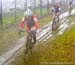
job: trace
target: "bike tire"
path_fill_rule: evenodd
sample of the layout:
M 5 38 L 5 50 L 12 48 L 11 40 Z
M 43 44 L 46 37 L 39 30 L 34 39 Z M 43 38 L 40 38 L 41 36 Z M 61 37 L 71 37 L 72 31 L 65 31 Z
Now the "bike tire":
M 54 17 L 52 25 L 52 30 L 56 30 L 59 26 L 59 19 L 56 15 L 56 17 Z

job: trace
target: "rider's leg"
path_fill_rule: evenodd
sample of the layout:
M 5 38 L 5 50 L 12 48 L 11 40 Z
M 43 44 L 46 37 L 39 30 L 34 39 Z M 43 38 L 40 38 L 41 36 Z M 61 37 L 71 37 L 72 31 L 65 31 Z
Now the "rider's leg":
M 57 14 L 58 22 L 59 24 L 59 13 L 60 15 L 59 11 Z
M 52 30 L 56 29 L 55 28 L 55 22 L 56 24 L 55 19 L 55 12 L 53 15 L 52 26 Z
M 31 50 L 33 48 L 35 43 L 36 43 L 36 31 L 33 31 L 31 32 L 33 41 L 31 39 L 31 43 L 29 47 Z
M 58 18 L 58 24 L 59 22 L 59 14 L 57 18 Z
M 28 41 L 28 35 L 27 38 L 26 45 L 25 54 L 27 54 L 29 49 L 28 43 L 29 39 Z
M 34 31 L 33 36 L 33 40 L 34 40 L 33 44 L 37 43 L 36 42 L 36 31 Z

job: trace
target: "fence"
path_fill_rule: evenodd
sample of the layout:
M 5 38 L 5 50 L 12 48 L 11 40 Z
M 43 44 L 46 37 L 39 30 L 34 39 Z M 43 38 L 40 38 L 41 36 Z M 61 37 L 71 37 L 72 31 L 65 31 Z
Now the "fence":
M 1 26 L 6 24 L 10 24 L 11 23 L 20 21 L 23 16 L 26 9 L 26 6 L 29 4 L 33 5 L 32 6 L 32 10 L 35 15 L 39 17 L 43 17 L 50 14 L 51 12 L 52 5 L 53 5 L 55 1 L 57 1 L 59 4 L 61 8 L 62 13 L 63 12 L 68 10 L 68 4 L 69 0 L 21 0 L 22 1 L 18 0 L 0 0 L 0 22 Z

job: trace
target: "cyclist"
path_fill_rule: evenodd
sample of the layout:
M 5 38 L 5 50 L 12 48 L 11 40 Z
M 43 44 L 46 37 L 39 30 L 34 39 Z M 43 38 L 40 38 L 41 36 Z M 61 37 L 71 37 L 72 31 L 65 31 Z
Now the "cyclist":
M 71 6 L 73 5 L 73 1 L 75 0 L 70 0 L 69 3 L 70 7 Z
M 73 5 L 73 1 L 75 0 L 70 0 L 69 3 L 69 14 L 71 14 L 71 12 Z
M 33 42 L 34 40 L 33 44 L 36 43 L 36 31 L 38 27 L 38 23 L 37 18 L 35 15 L 34 16 L 32 12 L 28 7 L 26 11 L 27 12 L 25 12 L 23 17 L 19 24 L 20 30 L 19 30 L 20 32 L 22 28 L 24 23 L 25 23 L 25 29 L 27 33 L 31 30 L 32 31 L 34 31 L 34 37 Z
M 55 16 L 58 16 L 58 23 L 59 21 L 59 20 L 60 8 L 58 4 L 59 3 L 54 3 L 53 7 L 52 8 L 53 16 L 53 20 Z

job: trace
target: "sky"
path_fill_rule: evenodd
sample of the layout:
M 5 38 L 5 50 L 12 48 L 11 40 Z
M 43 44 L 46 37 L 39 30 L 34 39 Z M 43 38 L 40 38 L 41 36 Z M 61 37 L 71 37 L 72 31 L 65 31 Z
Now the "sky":
M 6 0 L 2 0 L 2 3 L 3 7 L 2 5 L 3 9 L 8 9 L 14 7 L 15 3 L 15 0 Z M 16 0 L 17 1 L 17 5 L 23 6 L 22 5 L 24 1 L 25 0 Z
M 14 7 L 15 2 L 14 4 L 14 2 L 15 0 L 2 0 L 3 8 L 4 9 L 8 9 L 12 7 Z M 24 3 L 26 0 L 16 0 L 17 3 L 17 7 L 24 6 Z M 44 3 L 45 5 L 46 1 L 46 0 L 42 0 Z M 38 1 L 37 5 L 38 3 L 39 5 L 39 0 L 36 0 L 37 3 Z M 29 2 L 27 3 L 31 2 L 31 0 L 27 0 Z M 32 0 L 33 1 L 35 0 Z

